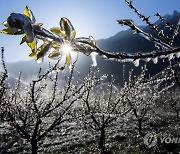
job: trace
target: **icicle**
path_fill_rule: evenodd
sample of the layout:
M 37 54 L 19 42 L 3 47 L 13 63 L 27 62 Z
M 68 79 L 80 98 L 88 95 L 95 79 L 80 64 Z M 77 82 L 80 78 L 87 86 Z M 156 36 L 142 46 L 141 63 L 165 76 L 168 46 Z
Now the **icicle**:
M 146 62 L 148 62 L 152 59 L 150 58 L 149 58 L 142 59 Z
M 156 64 L 157 64 L 158 60 L 158 57 L 156 57 L 152 59 L 153 63 Z
M 92 62 L 93 62 L 92 66 L 95 67 L 97 66 L 96 56 L 99 54 L 97 52 L 93 52 L 89 55 L 91 55 Z
M 42 63 L 44 59 L 44 57 L 40 58 L 36 60 L 37 64 L 42 64 Z
M 169 61 L 170 60 L 173 58 L 173 54 L 169 54 L 168 57 Z
M 139 59 L 137 59 L 133 61 L 134 64 L 137 68 L 139 65 Z
M 104 59 L 106 59 L 109 58 L 105 55 L 102 55 L 103 60 Z
M 177 52 L 176 55 L 177 59 L 178 58 L 180 57 L 180 52 Z

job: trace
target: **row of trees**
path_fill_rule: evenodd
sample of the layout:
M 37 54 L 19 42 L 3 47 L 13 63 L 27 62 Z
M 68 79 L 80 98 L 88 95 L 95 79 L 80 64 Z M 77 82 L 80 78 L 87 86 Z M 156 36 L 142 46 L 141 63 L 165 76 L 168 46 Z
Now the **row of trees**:
M 162 99 L 161 95 L 165 93 L 169 89 L 174 86 L 176 80 L 174 78 L 173 70 L 166 68 L 162 71 L 163 75 L 158 77 L 146 78 L 146 66 L 142 67 L 141 73 L 138 77 L 134 77 L 131 70 L 129 73 L 129 80 L 124 82 L 123 86 L 118 88 L 114 86 L 114 79 L 112 78 L 111 83 L 104 85 L 104 81 L 107 75 L 99 76 L 98 71 L 94 71 L 91 67 L 89 70 L 89 74 L 82 80 L 79 76 L 79 81 L 74 81 L 74 75 L 78 75 L 75 68 L 75 61 L 69 74 L 64 77 L 65 84 L 63 87 L 59 85 L 62 81 L 57 79 L 64 73 L 60 70 L 59 61 L 53 66 L 52 66 L 43 74 L 39 71 L 36 79 L 31 81 L 28 86 L 22 89 L 21 82 L 21 72 L 14 88 L 9 86 L 4 82 L 8 75 L 4 60 L 3 51 L 2 47 L 2 62 L 4 70 L 1 76 L 1 110 L 2 120 L 8 121 L 9 124 L 15 129 L 18 136 L 31 146 L 31 150 L 33 154 L 37 153 L 40 145 L 39 144 L 46 140 L 46 137 L 51 134 L 52 136 L 57 133 L 61 133 L 61 126 L 68 123 L 75 123 L 76 125 L 80 124 L 82 129 L 86 131 L 93 132 L 99 136 L 97 140 L 99 149 L 101 153 L 105 153 L 106 146 L 105 148 L 106 138 L 110 137 L 107 134 L 111 131 L 110 127 L 121 121 L 121 123 L 125 123 L 132 119 L 137 122 L 135 124 L 140 136 L 144 136 L 143 126 L 144 122 L 150 121 L 153 113 L 157 105 L 156 101 L 160 98 Z M 171 97 L 167 100 L 179 119 L 179 100 L 178 95 L 171 93 Z

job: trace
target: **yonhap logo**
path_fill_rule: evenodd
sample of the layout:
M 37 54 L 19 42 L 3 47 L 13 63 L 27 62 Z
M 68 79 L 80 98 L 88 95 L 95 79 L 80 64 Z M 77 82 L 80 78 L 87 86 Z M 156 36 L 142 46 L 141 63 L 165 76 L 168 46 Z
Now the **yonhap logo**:
M 161 144 L 165 144 L 163 143 L 168 144 L 172 143 L 175 144 L 180 144 L 180 137 L 165 136 L 160 136 L 162 137 L 157 138 L 157 136 L 155 132 L 151 132 L 153 133 L 149 133 L 144 136 L 144 144 L 148 147 L 146 148 L 151 148 L 155 146 L 159 140 L 160 145 Z
M 160 142 L 163 143 L 169 144 L 170 143 L 180 144 L 180 137 L 173 137 L 167 136 L 165 137 L 160 137 Z
M 144 136 L 144 143 L 147 147 L 148 148 L 154 147 L 157 143 L 157 136 L 155 132 L 151 133 L 149 133 Z

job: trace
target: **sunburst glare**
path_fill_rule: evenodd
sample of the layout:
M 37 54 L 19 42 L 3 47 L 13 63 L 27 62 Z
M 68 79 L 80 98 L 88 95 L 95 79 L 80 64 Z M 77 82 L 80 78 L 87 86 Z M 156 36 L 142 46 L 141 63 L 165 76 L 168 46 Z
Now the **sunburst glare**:
M 73 48 L 72 47 L 69 43 L 64 43 L 61 48 L 62 49 L 60 49 L 63 54 L 66 54 L 72 52 Z

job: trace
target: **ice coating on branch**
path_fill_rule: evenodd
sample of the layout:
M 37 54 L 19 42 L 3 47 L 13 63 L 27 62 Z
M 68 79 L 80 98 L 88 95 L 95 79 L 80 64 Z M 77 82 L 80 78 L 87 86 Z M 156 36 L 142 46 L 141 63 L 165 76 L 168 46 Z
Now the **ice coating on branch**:
M 116 61 L 123 62 L 129 62 L 133 63 L 135 61 L 132 59 L 120 59 Z M 114 58 L 113 60 L 115 60 Z
M 95 67 L 97 66 L 96 56 L 99 54 L 97 52 L 93 52 L 89 55 L 91 55 L 92 62 L 93 62 L 92 66 Z
M 49 31 L 42 27 L 42 23 L 36 23 L 36 20 L 31 10 L 26 6 L 23 12 L 23 14 L 19 13 L 11 13 L 5 22 L 2 22 L 6 29 L 1 30 L 0 33 L 14 35 L 23 35 L 23 37 L 20 44 L 26 42 L 29 47 L 31 48 L 32 54 L 30 54 L 30 57 L 35 57 L 38 61 L 42 61 L 41 57 L 44 57 L 49 50 L 37 49 L 37 41 L 40 40 L 49 42 L 53 42 L 53 46 L 50 46 L 49 49 L 53 49 L 54 52 L 49 54 L 49 58 L 56 60 L 61 57 L 61 52 L 59 52 L 59 47 L 67 41 L 72 47 L 73 51 L 81 52 L 89 57 L 90 54 L 93 62 L 92 66 L 97 66 L 96 57 L 97 55 L 101 56 L 103 59 L 107 59 L 122 62 L 129 62 L 133 63 L 137 68 L 139 65 L 139 60 L 143 60 L 148 63 L 151 59 L 155 64 L 158 62 L 158 58 L 165 58 L 172 59 L 174 55 L 179 58 L 180 56 L 179 47 L 175 48 L 171 46 L 157 38 L 156 38 L 151 34 L 145 32 L 136 26 L 133 20 L 129 19 L 119 20 L 116 21 L 121 25 L 126 25 L 130 27 L 132 31 L 139 34 L 144 37 L 150 41 L 155 43 L 156 50 L 146 54 L 141 52 L 134 54 L 123 53 L 119 53 L 119 54 L 104 50 L 98 47 L 95 39 L 91 36 L 88 38 L 84 37 L 76 38 L 76 31 L 68 18 L 64 17 L 61 18 L 59 27 L 52 27 Z M 71 61 L 70 55 L 66 56 L 66 64 L 69 68 Z M 176 29 L 174 36 L 178 35 L 179 32 L 178 27 L 172 26 L 171 30 L 172 29 Z M 149 20 L 149 16 L 147 17 L 143 16 L 144 20 Z M 149 26 L 153 28 L 158 28 L 158 25 Z M 163 36 L 163 30 L 161 30 L 159 34 Z M 180 26 L 180 21 L 179 19 L 177 26 Z M 42 48 L 44 47 L 40 46 Z
M 160 58 L 167 58 L 167 55 L 161 55 Z

